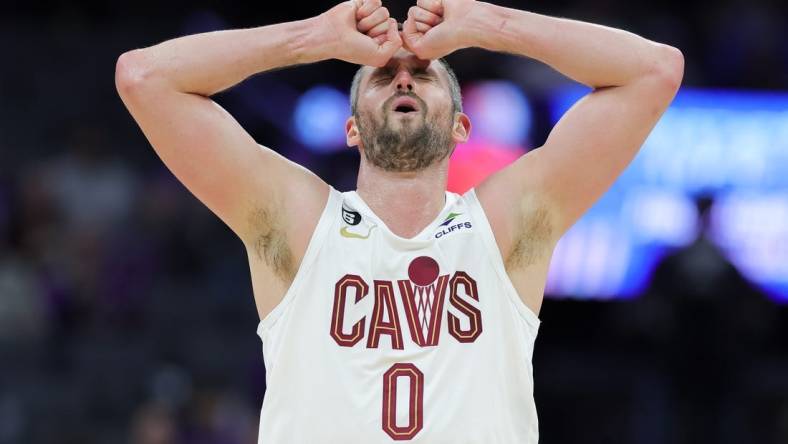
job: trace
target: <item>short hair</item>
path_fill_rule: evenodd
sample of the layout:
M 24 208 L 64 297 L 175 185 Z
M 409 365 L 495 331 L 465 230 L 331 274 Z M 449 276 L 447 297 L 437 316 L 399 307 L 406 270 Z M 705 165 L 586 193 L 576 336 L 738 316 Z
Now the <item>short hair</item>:
M 462 112 L 462 102 L 461 89 L 456 75 L 448 63 L 444 58 L 437 59 L 444 68 L 447 73 L 450 93 L 452 100 L 453 112 Z M 350 100 L 351 112 L 355 117 L 357 109 L 358 91 L 360 85 L 364 66 L 361 66 L 356 72 L 353 78 L 350 90 Z

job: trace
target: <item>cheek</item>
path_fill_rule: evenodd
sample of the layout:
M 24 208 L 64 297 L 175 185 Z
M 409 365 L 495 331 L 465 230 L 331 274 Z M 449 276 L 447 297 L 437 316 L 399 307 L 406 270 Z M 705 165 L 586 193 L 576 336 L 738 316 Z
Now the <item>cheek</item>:
M 431 109 L 431 112 L 441 114 L 450 113 L 452 108 L 452 100 L 450 95 L 444 90 L 436 88 L 430 88 L 423 98 Z
M 379 108 L 382 104 L 388 97 L 383 89 L 374 87 L 368 87 L 360 97 L 359 101 L 363 100 L 370 109 Z
M 379 98 L 372 96 L 374 97 L 365 97 L 363 102 L 360 100 L 358 104 L 358 112 L 366 114 L 367 118 L 377 119 L 380 117 L 382 108 L 383 100 Z
M 452 121 L 453 119 L 452 106 L 451 102 L 446 103 L 442 101 L 440 102 L 433 102 L 432 105 L 429 105 L 428 114 L 428 118 L 431 120 L 442 124 L 445 121 Z

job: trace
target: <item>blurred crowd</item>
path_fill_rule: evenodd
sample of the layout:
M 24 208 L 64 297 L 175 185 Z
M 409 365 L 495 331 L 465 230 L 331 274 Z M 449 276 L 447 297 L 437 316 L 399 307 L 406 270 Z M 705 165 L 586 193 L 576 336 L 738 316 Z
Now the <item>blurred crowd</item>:
M 114 92 L 114 61 L 124 51 L 187 33 L 225 27 L 253 26 L 311 16 L 329 7 L 331 2 L 310 2 L 294 12 L 285 5 L 227 3 L 220 6 L 176 1 L 163 6 L 144 1 L 119 12 L 99 2 L 16 6 L 0 19 L 5 65 L 0 80 L 0 443 L 255 444 L 258 415 L 265 388 L 265 374 L 244 247 L 225 226 L 185 190 L 160 163 Z M 534 357 L 536 394 L 543 443 L 788 443 L 788 314 L 746 281 L 705 236 L 702 225 L 695 243 L 664 258 L 645 294 L 630 301 L 596 302 L 548 299 L 541 314 L 543 322 Z M 544 6 L 507 1 L 501 4 L 620 27 L 683 49 L 687 63 L 685 85 L 788 90 L 788 9 L 778 1 L 627 3 L 620 0 L 565 0 Z M 341 191 L 354 188 L 357 160 L 352 152 L 313 155 L 245 105 L 241 87 L 217 97 L 255 138 L 312 169 Z M 449 57 L 461 80 L 505 77 L 532 93 L 567 80 L 531 60 L 471 51 Z M 326 61 L 326 69 L 299 67 L 248 80 L 262 90 L 273 80 L 300 90 L 317 81 L 348 88 L 353 67 Z M 403 17 L 409 3 L 391 2 L 392 13 Z M 711 204 L 700 199 L 699 215 Z M 546 127 L 534 139 L 545 139 Z
M 163 170 L 140 172 L 128 167 L 118 155 L 109 150 L 105 131 L 89 125 L 75 127 L 71 137 L 63 140 L 64 151 L 31 166 L 13 184 L 3 183 L 0 264 L 0 443 L 47 442 L 57 443 L 120 442 L 128 433 L 135 443 L 169 443 L 182 434 L 186 443 L 252 443 L 256 428 L 256 406 L 264 389 L 264 372 L 254 331 L 256 313 L 249 292 L 249 279 L 242 247 L 223 225 L 213 223 L 212 216 Z

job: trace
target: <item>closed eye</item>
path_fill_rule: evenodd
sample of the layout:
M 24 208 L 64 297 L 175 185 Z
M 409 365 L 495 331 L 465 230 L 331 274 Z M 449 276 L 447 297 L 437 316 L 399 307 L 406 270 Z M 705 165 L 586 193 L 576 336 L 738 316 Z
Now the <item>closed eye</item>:
M 423 70 L 417 70 L 413 71 L 412 75 L 417 78 L 429 80 L 433 78 L 433 75 L 428 72 L 429 71 Z

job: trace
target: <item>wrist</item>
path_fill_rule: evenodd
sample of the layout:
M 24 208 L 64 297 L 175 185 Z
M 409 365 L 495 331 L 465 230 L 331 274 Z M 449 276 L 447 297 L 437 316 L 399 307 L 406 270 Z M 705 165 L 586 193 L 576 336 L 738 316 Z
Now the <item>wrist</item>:
M 332 40 L 331 35 L 327 35 L 323 15 L 313 17 L 299 21 L 291 22 L 293 38 L 290 39 L 290 51 L 294 56 L 297 64 L 306 64 L 313 63 L 329 59 L 333 57 L 329 47 Z
M 475 3 L 474 8 L 468 15 L 468 20 L 465 27 L 465 32 L 463 33 L 466 37 L 465 45 L 469 47 L 475 47 L 495 51 L 500 50 L 500 38 L 511 18 L 508 9 L 494 4 L 479 1 Z

